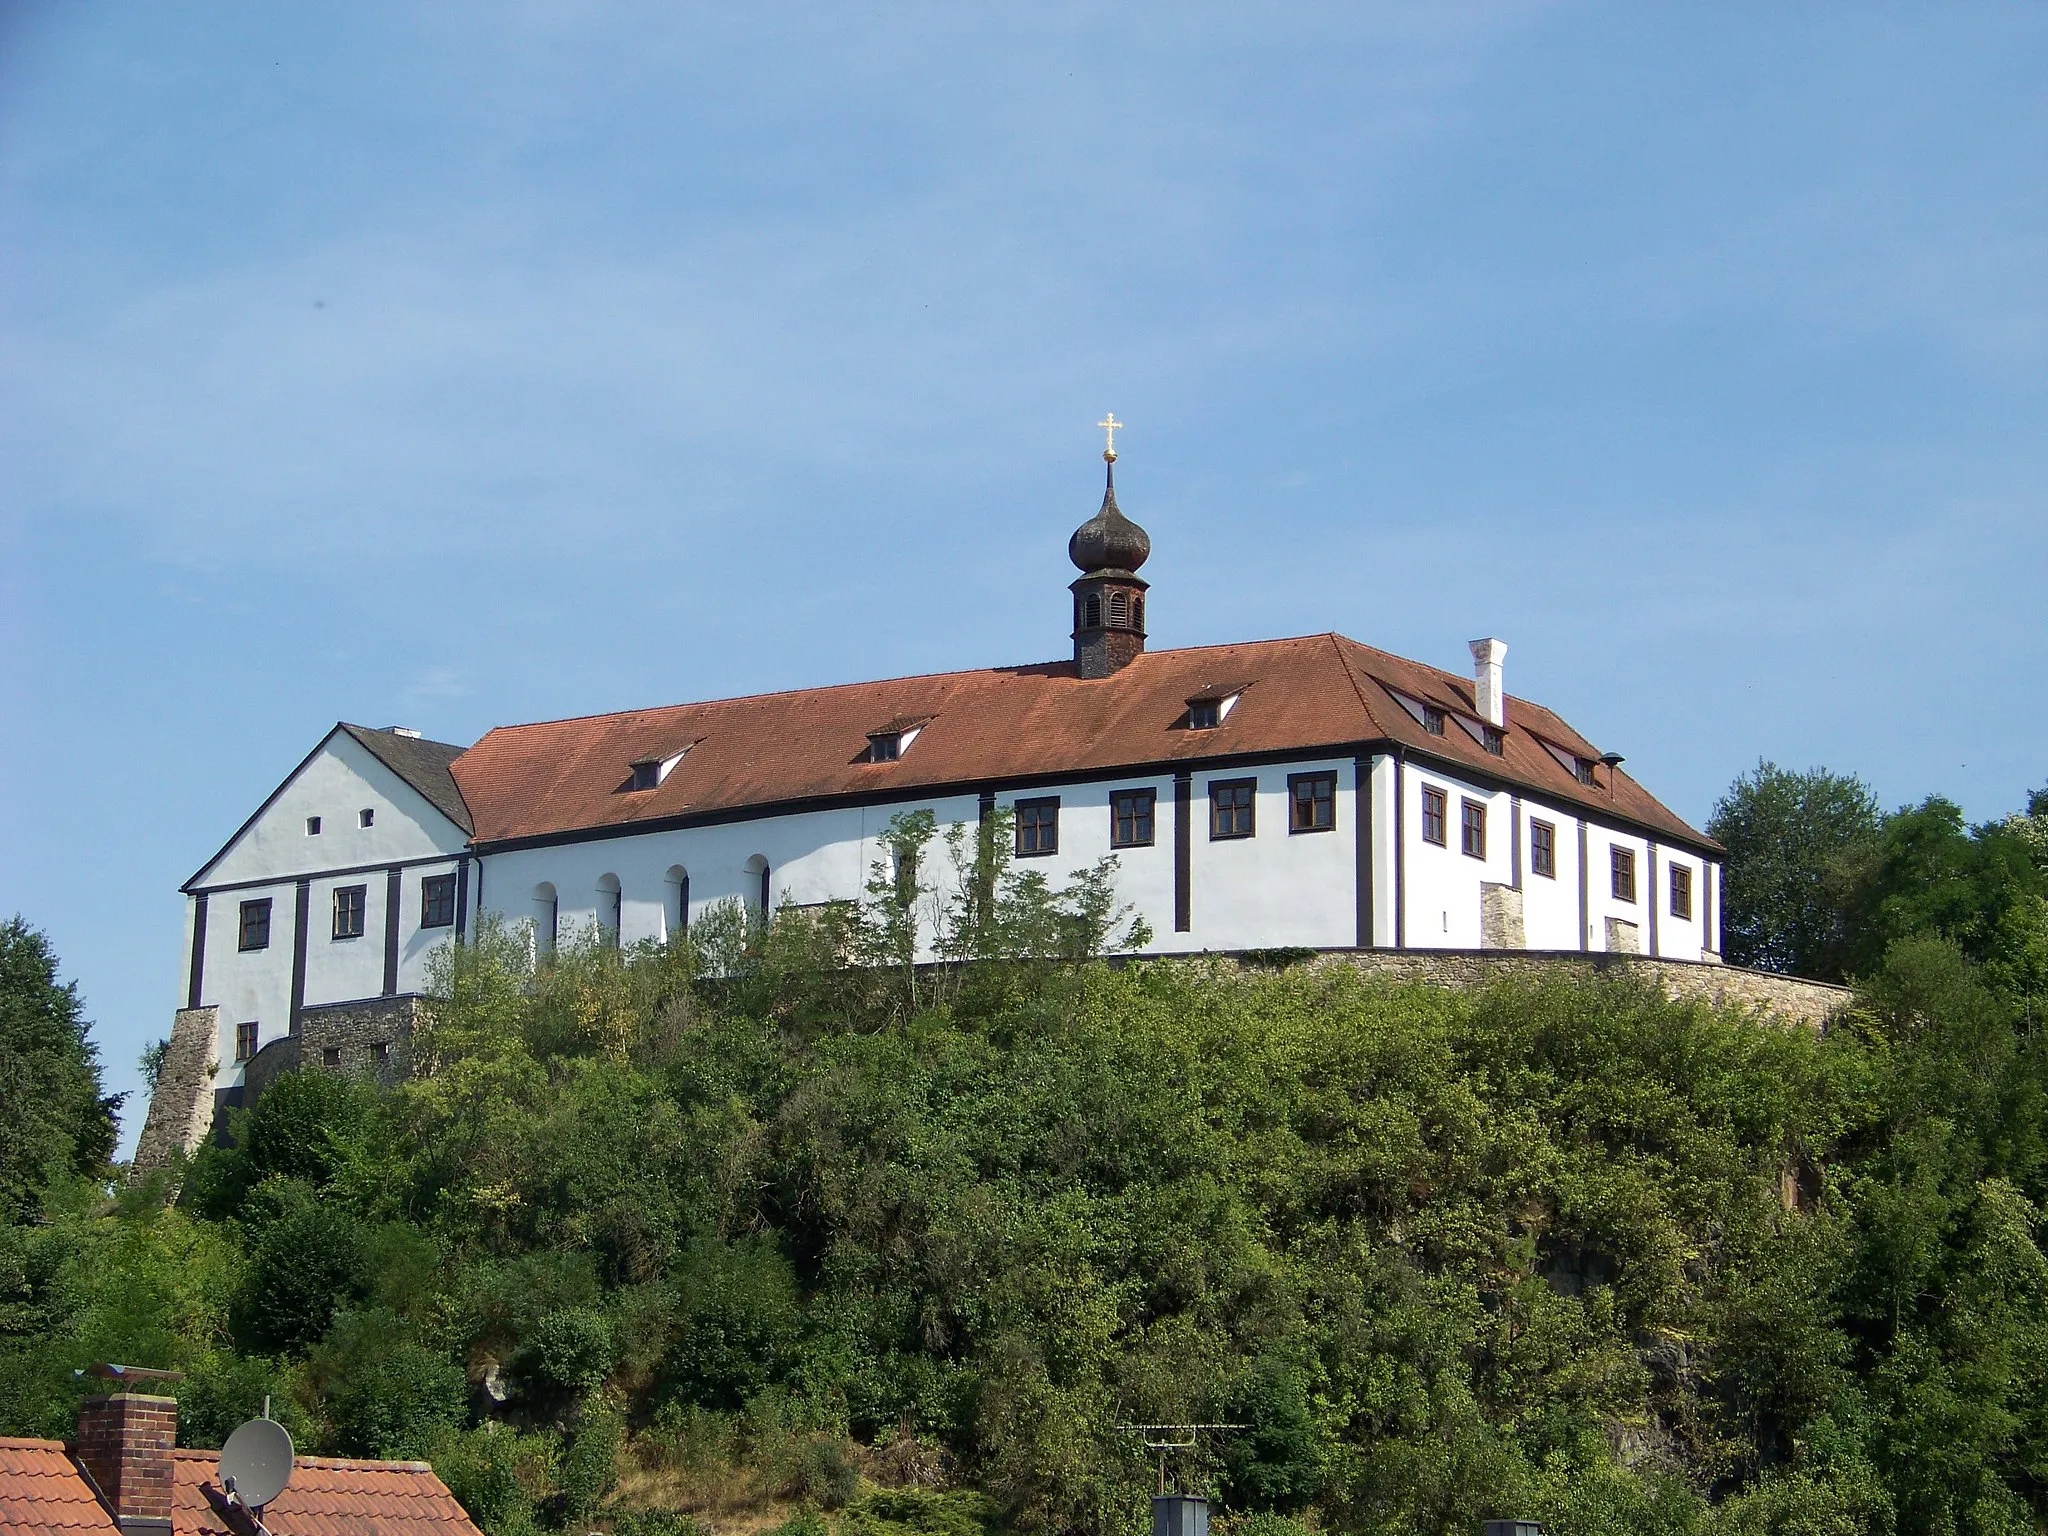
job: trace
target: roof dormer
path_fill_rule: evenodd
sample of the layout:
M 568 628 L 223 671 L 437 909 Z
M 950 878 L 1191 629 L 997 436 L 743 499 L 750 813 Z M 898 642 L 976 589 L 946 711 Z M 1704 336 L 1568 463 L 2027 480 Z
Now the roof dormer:
M 1234 709 L 1248 684 L 1242 683 L 1229 683 L 1208 686 L 1187 698 L 1187 729 L 1202 730 L 1218 728 Z
M 921 716 L 917 717 L 898 717 L 867 733 L 869 744 L 867 761 L 876 763 L 898 761 L 914 742 L 933 717 Z
M 650 790 L 659 786 L 687 754 L 695 742 L 666 755 L 651 755 L 631 762 L 631 791 Z

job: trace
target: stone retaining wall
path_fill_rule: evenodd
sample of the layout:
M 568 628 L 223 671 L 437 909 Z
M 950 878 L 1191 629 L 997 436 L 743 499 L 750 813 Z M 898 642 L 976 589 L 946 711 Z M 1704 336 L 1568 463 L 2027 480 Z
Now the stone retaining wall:
M 301 1065 L 368 1077 L 388 1087 L 405 1078 L 409 1069 L 411 1042 L 422 1002 L 418 995 L 401 996 L 303 1008 L 300 1029 Z
M 192 1153 L 206 1134 L 213 1114 L 213 1079 L 217 1066 L 218 1008 L 211 1006 L 177 1011 L 165 1056 L 161 1064 L 131 1167 L 138 1171 L 168 1164 L 176 1152 Z
M 1508 976 L 1538 977 L 1560 973 L 1634 975 L 1657 982 L 1671 998 L 1753 1009 L 1818 1029 L 1854 998 L 1848 988 L 1735 966 L 1649 957 L 1636 954 L 1569 951 L 1433 950 L 1322 950 L 1317 964 L 1347 964 L 1368 974 L 1400 981 L 1452 987 L 1473 987 Z

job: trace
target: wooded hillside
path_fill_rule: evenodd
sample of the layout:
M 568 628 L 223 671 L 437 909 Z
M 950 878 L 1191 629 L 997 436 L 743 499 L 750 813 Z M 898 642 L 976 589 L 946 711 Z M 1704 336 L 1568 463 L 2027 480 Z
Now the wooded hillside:
M 1221 964 L 978 959 L 943 972 L 838 965 L 862 915 L 785 913 L 772 928 L 625 954 L 587 943 L 530 972 L 523 943 L 499 932 L 450 955 L 411 1083 L 389 1092 L 315 1071 L 289 1076 L 186 1170 L 173 1207 L 159 1183 L 119 1191 L 53 1162 L 34 1211 L 0 1230 L 0 1431 L 65 1434 L 90 1361 L 177 1366 L 185 1441 L 211 1444 L 270 1395 L 305 1450 L 428 1457 L 489 1531 L 839 1528 L 848 1536 L 971 1536 L 982 1528 L 1135 1533 L 1154 1474 L 1125 1421 L 1243 1421 L 1177 1465 L 1246 1532 L 1474 1532 L 1481 1518 L 1525 1514 L 1560 1532 L 2031 1532 L 2048 1512 L 2048 1064 L 2032 970 L 2005 961 L 2020 912 L 1987 962 L 1935 923 L 1891 938 L 1852 1015 L 1825 1036 L 1687 1005 L 1620 983 L 1507 986 L 1476 993 L 1380 988 L 1339 967 L 1243 973 Z

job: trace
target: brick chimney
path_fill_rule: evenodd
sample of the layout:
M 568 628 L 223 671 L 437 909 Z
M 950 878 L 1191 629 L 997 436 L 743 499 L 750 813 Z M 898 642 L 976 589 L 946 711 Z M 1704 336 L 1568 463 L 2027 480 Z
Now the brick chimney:
M 176 1436 L 177 1404 L 174 1398 L 124 1392 L 87 1398 L 80 1407 L 74 1455 L 122 1531 L 169 1532 L 171 1528 L 173 1448 Z

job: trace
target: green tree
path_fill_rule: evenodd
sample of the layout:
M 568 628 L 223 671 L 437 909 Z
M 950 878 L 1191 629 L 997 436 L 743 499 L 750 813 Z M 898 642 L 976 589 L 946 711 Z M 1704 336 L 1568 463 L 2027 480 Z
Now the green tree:
M 0 1220 L 16 1219 L 35 1211 L 43 1192 L 53 1181 L 92 1173 L 104 1166 L 114 1150 L 120 1095 L 104 1095 L 97 1050 L 90 1041 L 75 983 L 59 983 L 56 957 L 46 937 L 16 916 L 0 924 L 0 1106 Z
M 1734 963 L 1828 980 L 1846 976 L 1859 936 L 1852 931 L 1853 889 L 1881 825 L 1877 801 L 1860 779 L 1818 768 L 1796 773 L 1761 760 L 1754 770 L 1738 778 L 1715 805 L 1706 830 L 1726 847 L 1722 925 L 1725 956 Z

